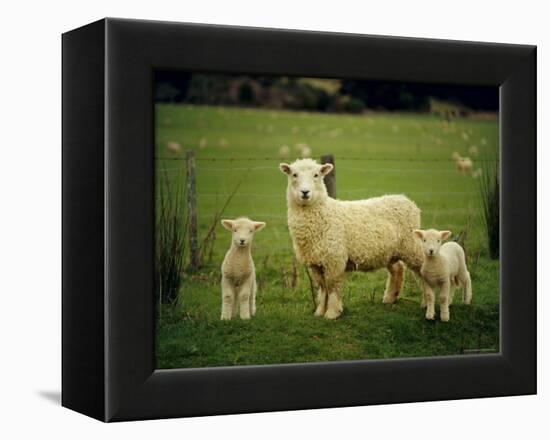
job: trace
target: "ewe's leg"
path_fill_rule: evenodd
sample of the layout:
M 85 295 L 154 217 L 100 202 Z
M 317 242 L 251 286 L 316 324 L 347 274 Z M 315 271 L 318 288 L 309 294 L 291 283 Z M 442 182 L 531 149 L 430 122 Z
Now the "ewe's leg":
M 251 316 L 254 316 L 256 312 L 256 299 L 257 285 L 256 280 L 254 277 L 251 290 L 250 303 L 250 312 Z
M 450 291 L 451 287 L 449 279 L 441 286 L 439 300 L 440 298 L 440 317 L 441 321 L 445 322 L 449 321 L 450 317 L 449 307 Z
M 387 269 L 389 273 L 388 278 L 386 284 L 386 288 L 383 297 L 383 303 L 394 303 L 397 299 L 403 284 L 403 277 L 405 266 L 400 260 L 396 262 L 388 265 Z
M 317 297 L 317 306 L 315 311 L 314 316 L 319 317 L 323 316 L 326 312 L 327 308 L 327 294 L 322 287 L 319 287 Z
M 332 290 L 328 295 L 327 306 L 327 310 L 324 316 L 328 319 L 335 319 L 339 317 L 343 311 L 343 306 L 341 292 L 338 290 Z
M 424 290 L 424 296 L 426 304 L 426 314 L 425 316 L 427 320 L 433 320 L 435 316 L 435 296 L 433 291 L 431 287 L 423 280 Z
M 310 272 L 315 282 L 318 287 L 317 300 L 317 304 L 314 316 L 319 317 L 324 316 L 326 312 L 327 308 L 327 294 L 324 279 L 322 274 L 319 269 L 313 268 L 309 268 Z
M 221 320 L 230 320 L 233 314 L 234 304 L 235 295 L 233 287 L 226 279 L 222 278 L 222 284 L 221 282 L 222 292 L 222 303 Z
M 242 285 L 237 295 L 239 306 L 239 315 L 241 319 L 245 320 L 250 319 L 251 315 L 250 305 L 250 301 L 252 286 L 252 279 L 249 279 Z
M 343 279 L 345 275 L 345 261 L 344 264 L 337 267 L 333 267 L 325 273 L 327 292 L 328 292 L 327 303 L 327 309 L 324 317 L 328 319 L 335 319 L 339 317 L 343 311 L 342 295 L 341 291 Z

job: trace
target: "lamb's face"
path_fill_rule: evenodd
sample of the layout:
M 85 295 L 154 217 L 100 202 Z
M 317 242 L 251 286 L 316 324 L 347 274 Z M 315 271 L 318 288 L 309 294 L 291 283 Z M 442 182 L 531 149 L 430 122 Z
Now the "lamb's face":
M 232 242 L 235 246 L 243 248 L 250 246 L 255 232 L 263 228 L 266 224 L 263 222 L 256 222 L 246 218 L 239 218 L 234 220 L 222 220 L 222 225 L 228 230 L 232 232 Z
M 429 230 L 414 230 L 413 232 L 417 238 L 421 240 L 424 252 L 427 257 L 430 257 L 438 255 L 441 246 L 444 240 L 445 240 L 451 235 L 451 231 L 440 231 L 431 229 Z
M 288 185 L 287 194 L 298 204 L 304 206 L 313 204 L 327 195 L 326 189 L 323 180 L 324 177 L 333 170 L 333 164 L 325 164 L 321 165 L 310 159 L 302 159 L 296 161 L 291 164 L 281 163 L 280 166 L 281 171 L 287 175 L 288 179 Z

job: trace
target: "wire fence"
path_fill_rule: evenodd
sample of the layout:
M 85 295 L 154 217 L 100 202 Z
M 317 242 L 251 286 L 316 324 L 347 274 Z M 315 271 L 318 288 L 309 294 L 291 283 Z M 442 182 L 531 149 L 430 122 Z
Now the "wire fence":
M 409 157 L 405 158 L 401 157 L 369 157 L 339 156 L 336 158 L 340 161 L 356 161 L 379 162 L 449 162 L 447 163 L 454 162 L 454 158 L 437 158 Z M 277 156 L 259 156 L 255 157 L 199 157 L 195 160 L 202 162 L 235 162 L 258 161 L 280 161 L 289 160 L 289 157 Z M 186 161 L 185 157 L 175 156 L 155 156 L 155 160 Z M 475 158 L 476 162 L 495 162 L 497 159 L 487 158 Z
M 268 228 L 260 234 L 267 239 L 259 238 L 264 244 L 254 249 L 254 258 L 261 260 L 279 256 L 288 257 L 293 255 L 292 243 L 288 231 L 286 209 L 286 185 L 282 183 L 277 189 L 260 185 L 243 187 L 238 191 L 233 193 L 229 183 L 223 180 L 226 176 L 233 176 L 230 180 L 235 180 L 233 172 L 281 173 L 277 163 L 291 159 L 278 157 L 259 156 L 255 157 L 197 157 L 196 173 L 207 188 L 201 191 L 201 185 L 197 186 L 198 211 L 197 218 L 200 232 L 204 234 L 213 226 L 212 222 L 216 217 L 216 206 L 231 198 L 231 200 L 222 216 L 229 218 L 245 215 L 255 220 L 268 222 Z M 413 157 L 406 158 L 337 156 L 336 161 L 337 182 L 343 182 L 352 175 L 371 175 L 389 176 L 390 181 L 406 182 L 411 179 L 416 180 L 423 174 L 428 179 L 426 188 L 417 188 L 407 191 L 392 191 L 387 188 L 374 186 L 351 187 L 338 184 L 337 196 L 342 199 L 362 199 L 392 193 L 405 194 L 414 200 L 423 198 L 426 203 L 435 198 L 441 199 L 450 198 L 473 199 L 478 196 L 476 185 L 463 185 L 455 190 L 448 187 L 438 187 L 428 180 L 433 176 L 440 176 L 444 179 L 454 175 L 459 176 L 457 169 L 450 165 L 454 159 Z M 467 207 L 445 205 L 444 209 L 435 207 L 431 203 L 427 203 L 429 207 L 425 208 L 420 204 L 423 214 L 423 221 L 427 216 L 430 223 L 446 215 L 444 227 L 463 228 L 464 218 L 478 215 L 469 203 Z M 185 185 L 186 171 L 186 157 L 157 156 L 157 173 L 181 179 L 181 184 Z M 229 238 L 219 234 L 215 239 L 223 241 L 223 246 L 229 245 Z M 427 163 L 439 163 L 448 165 L 430 167 Z M 170 197 L 158 193 L 157 197 Z M 403 180 L 394 177 L 403 175 Z M 221 191 L 211 191 L 219 187 Z M 257 174 L 253 174 L 253 179 L 257 178 Z
M 385 173 L 398 173 L 409 172 L 413 173 L 417 172 L 430 173 L 456 173 L 455 169 L 414 168 L 416 169 L 405 168 L 394 168 L 390 169 L 382 168 L 364 168 L 340 166 L 337 169 L 347 171 Z M 228 171 L 265 171 L 280 172 L 279 167 L 270 166 L 260 167 L 200 167 L 201 171 L 209 171 L 213 172 Z M 173 168 L 166 168 L 162 171 L 172 171 L 180 169 L 175 167 Z

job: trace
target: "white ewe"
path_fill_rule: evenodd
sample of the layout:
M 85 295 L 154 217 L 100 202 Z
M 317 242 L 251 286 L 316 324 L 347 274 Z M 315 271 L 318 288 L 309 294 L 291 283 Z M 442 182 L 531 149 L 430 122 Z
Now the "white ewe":
M 332 164 L 319 165 L 313 159 L 300 159 L 291 164 L 281 163 L 279 169 L 288 176 L 287 196 L 288 214 L 288 225 L 297 260 L 309 267 L 319 287 L 317 308 L 314 315 L 334 319 L 343 311 L 341 287 L 346 270 L 370 271 L 385 267 L 389 272 L 383 302 L 392 304 L 396 300 L 403 283 L 404 264 L 419 274 L 423 259 L 421 245 L 413 238 L 412 231 L 420 226 L 420 211 L 414 203 L 403 195 L 391 195 L 356 201 L 339 201 L 328 196 L 323 178 L 334 169 Z
M 238 310 L 241 319 L 248 319 L 255 314 L 256 310 L 255 300 L 257 287 L 256 283 L 255 268 L 251 253 L 251 245 L 254 233 L 264 227 L 266 223 L 253 221 L 247 218 L 239 218 L 234 220 L 222 220 L 222 225 L 232 233 L 231 245 L 222 264 L 222 279 L 221 283 L 222 293 L 222 303 L 221 320 L 229 320 L 236 315 Z
M 467 269 L 464 252 L 461 246 L 455 242 L 441 243 L 450 236 L 451 231 L 439 231 L 431 229 L 429 230 L 414 230 L 414 235 L 421 241 L 425 256 L 421 271 L 424 282 L 424 295 L 422 304 L 426 306 L 426 319 L 433 320 L 435 315 L 435 302 L 433 289 L 440 288 L 440 321 L 450 321 L 449 306 L 452 302 L 455 287 L 463 287 L 462 302 L 469 305 L 472 297 L 471 280 L 470 275 Z

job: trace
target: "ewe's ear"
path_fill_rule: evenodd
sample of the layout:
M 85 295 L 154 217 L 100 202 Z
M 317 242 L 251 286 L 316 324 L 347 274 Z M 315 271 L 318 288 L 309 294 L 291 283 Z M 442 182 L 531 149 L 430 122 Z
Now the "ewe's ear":
M 320 174 L 323 176 L 325 176 L 331 172 L 334 168 L 334 167 L 332 164 L 328 163 L 327 164 L 323 164 L 320 169 Z
M 280 170 L 284 173 L 288 175 L 290 175 L 291 172 L 290 165 L 285 163 L 280 163 L 279 166 Z
M 422 239 L 424 238 L 424 231 L 422 230 L 413 230 L 413 233 L 417 238 Z
M 234 226 L 234 224 L 232 220 L 229 220 L 225 219 L 221 221 L 221 223 L 226 230 L 232 231 Z
M 447 230 L 445 231 L 441 231 L 440 234 L 442 240 L 445 240 L 450 237 L 450 236 L 452 232 Z
M 262 229 L 266 226 L 266 223 L 264 222 L 253 222 L 254 226 L 256 232 Z

